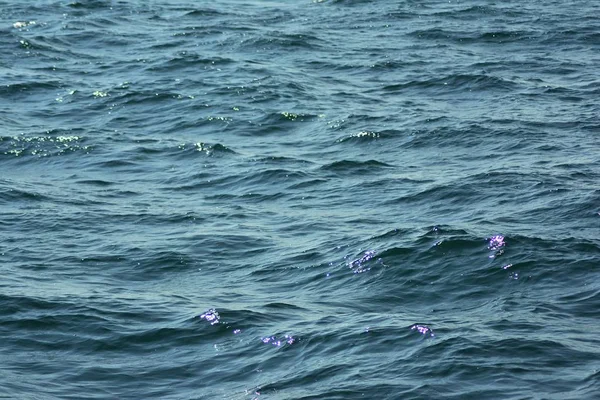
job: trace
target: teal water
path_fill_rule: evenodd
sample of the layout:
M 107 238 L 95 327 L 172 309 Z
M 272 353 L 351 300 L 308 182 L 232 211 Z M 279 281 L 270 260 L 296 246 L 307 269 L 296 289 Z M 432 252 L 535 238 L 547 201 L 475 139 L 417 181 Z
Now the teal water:
M 201 4 L 187 0 L 147 1 L 0 1 L 0 370 L 0 399 L 595 399 L 600 391 L 600 268 L 600 205 L 599 6 L 593 2 L 498 3 L 478 1 L 221 1 Z

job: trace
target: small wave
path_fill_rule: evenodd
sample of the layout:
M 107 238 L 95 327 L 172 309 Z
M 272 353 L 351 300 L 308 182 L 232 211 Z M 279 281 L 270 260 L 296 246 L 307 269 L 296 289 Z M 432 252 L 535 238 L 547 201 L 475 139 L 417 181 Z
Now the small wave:
M 477 5 L 475 6 L 469 6 L 462 8 L 439 11 L 434 11 L 431 15 L 447 18 L 461 20 L 469 20 L 472 18 L 487 18 L 492 17 L 496 19 L 505 18 L 517 18 L 521 16 L 527 16 L 527 13 L 513 7 L 502 7 L 483 5 Z
M 290 129 L 296 128 L 301 129 L 304 123 L 319 121 L 323 116 L 299 112 L 285 111 L 267 113 L 251 121 L 251 125 L 244 129 L 243 135 L 248 136 L 266 136 L 278 134 L 285 134 L 290 132 Z
M 214 9 L 208 8 L 203 7 L 202 9 L 196 9 L 185 13 L 184 17 L 196 18 L 201 17 L 201 18 L 206 17 L 214 18 L 217 17 L 225 16 L 229 15 L 228 13 Z
M 76 9 L 88 9 L 90 10 L 107 9 L 111 7 L 110 3 L 106 3 L 105 1 L 99 0 L 87 0 L 82 2 L 80 1 L 75 1 L 67 4 L 68 7 Z
M 234 59 L 223 57 L 207 57 L 193 52 L 181 51 L 174 57 L 166 61 L 162 61 L 160 64 L 151 66 L 147 69 L 150 71 L 165 72 L 174 73 L 179 70 L 186 69 L 198 70 L 198 66 L 215 66 L 215 68 L 219 68 L 229 64 L 234 64 Z
M 373 3 L 372 0 L 314 0 L 314 2 L 319 3 L 324 3 L 339 4 L 349 6 L 358 6 L 362 5 L 367 4 L 369 5 Z
M 220 156 L 236 154 L 236 152 L 230 148 L 226 146 L 219 143 L 211 144 L 206 143 L 202 142 L 196 142 L 198 143 L 188 144 L 184 143 L 179 145 L 177 149 L 182 152 L 182 155 L 191 156 L 199 153 L 203 154 L 207 156 Z
M 315 51 L 320 49 L 324 45 L 319 37 L 316 36 L 309 33 L 297 33 L 277 32 L 277 31 L 269 34 L 245 40 L 241 43 L 246 47 L 260 49 L 262 50 L 267 49 L 274 51 L 278 50 L 284 52 L 303 50 L 310 50 Z
M 519 42 L 528 42 L 535 39 L 536 40 L 540 37 L 541 33 L 536 31 L 516 31 L 503 30 L 488 32 L 458 31 L 450 30 L 436 27 L 436 28 L 421 29 L 411 32 L 410 36 L 420 39 L 437 42 L 444 42 L 461 45 L 486 44 L 493 44 L 498 45 Z
M 393 166 L 389 164 L 375 160 L 361 161 L 345 160 L 341 160 L 343 161 L 338 161 L 325 165 L 320 168 L 321 170 L 334 172 L 339 173 L 344 173 L 361 174 L 361 175 L 374 173 L 382 169 L 389 168 L 393 168 Z
M 502 78 L 487 75 L 471 74 L 461 74 L 459 75 L 452 75 L 440 78 L 434 78 L 423 80 L 415 80 L 408 82 L 384 86 L 382 90 L 387 93 L 397 93 L 414 89 L 431 91 L 440 94 L 451 92 L 493 91 L 510 91 L 515 90 L 518 86 L 516 83 Z
M 51 197 L 40 193 L 38 191 L 18 189 L 13 188 L 5 189 L 0 186 L 0 201 L 4 201 L 8 203 L 13 202 L 24 201 L 28 201 L 45 202 L 51 200 Z
M 122 107 L 136 107 L 169 104 L 174 100 L 181 101 L 188 101 L 193 100 L 193 96 L 187 95 L 172 91 L 159 92 L 153 91 L 131 91 L 122 85 L 110 90 L 96 90 L 91 93 L 91 96 L 95 98 L 106 98 L 106 101 L 113 105 L 118 104 Z
M 0 85 L 0 95 L 15 98 L 13 97 L 22 95 L 33 96 L 43 94 L 49 91 L 59 90 L 63 87 L 63 83 L 55 80 L 45 80 L 41 77 L 39 77 L 34 80 L 29 81 L 15 82 L 5 85 Z
M 379 139 L 382 135 L 378 132 L 368 131 L 361 131 L 348 136 L 344 137 L 337 140 L 337 142 L 342 143 L 350 141 L 357 142 L 371 141 L 375 139 Z
M 310 161 L 298 158 L 283 156 L 270 156 L 266 157 L 257 158 L 256 161 L 268 165 L 279 165 L 300 166 L 307 166 L 312 164 Z

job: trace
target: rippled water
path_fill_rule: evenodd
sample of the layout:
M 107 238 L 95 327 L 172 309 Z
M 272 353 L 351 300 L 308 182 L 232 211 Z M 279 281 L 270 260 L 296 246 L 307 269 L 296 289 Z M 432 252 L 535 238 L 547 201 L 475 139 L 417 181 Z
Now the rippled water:
M 599 118 L 600 6 L 596 2 L 380 1 L 355 0 L 285 1 L 84 0 L 72 2 L 3 0 L 0 9 L 0 398 L 26 399 L 594 399 L 600 392 L 600 239 L 600 122 Z

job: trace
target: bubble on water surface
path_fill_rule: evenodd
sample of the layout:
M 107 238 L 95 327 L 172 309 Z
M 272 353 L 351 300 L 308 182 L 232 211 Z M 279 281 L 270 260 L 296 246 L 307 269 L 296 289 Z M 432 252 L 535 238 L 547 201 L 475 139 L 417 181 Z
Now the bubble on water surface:
M 503 254 L 505 245 L 506 245 L 505 238 L 503 235 L 495 235 L 490 238 L 489 239 L 488 246 L 488 250 L 489 250 L 494 253 L 489 255 L 489 258 L 494 258 Z
M 200 315 L 200 318 L 205 320 L 211 324 L 212 325 L 218 324 L 220 321 L 220 317 L 218 312 L 214 309 L 210 309 Z
M 18 29 L 26 27 L 31 25 L 35 25 L 36 23 L 36 21 L 18 21 L 13 24 L 13 27 Z
M 272 345 L 276 347 L 280 347 L 286 344 L 291 345 L 295 343 L 297 339 L 290 335 L 284 335 L 282 336 L 269 336 L 261 338 L 261 340 L 263 343 Z
M 349 262 L 348 266 L 355 274 L 359 274 L 365 272 L 370 271 L 372 267 L 370 260 L 374 259 L 377 253 L 373 250 L 369 250 L 364 252 L 362 256 Z M 375 261 L 379 261 L 382 259 L 378 259 Z
M 416 325 L 411 326 L 411 330 L 415 331 L 426 337 L 434 337 L 435 335 L 432 329 L 428 326 L 419 324 L 414 324 Z

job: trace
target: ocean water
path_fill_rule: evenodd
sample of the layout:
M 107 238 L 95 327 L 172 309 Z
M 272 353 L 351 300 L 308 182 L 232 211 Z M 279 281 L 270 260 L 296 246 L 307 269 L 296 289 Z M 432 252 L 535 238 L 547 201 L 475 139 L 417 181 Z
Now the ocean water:
M 0 0 L 0 399 L 600 399 L 600 7 L 599 2 L 560 1 L 323 0 L 273 1 L 109 0 Z

